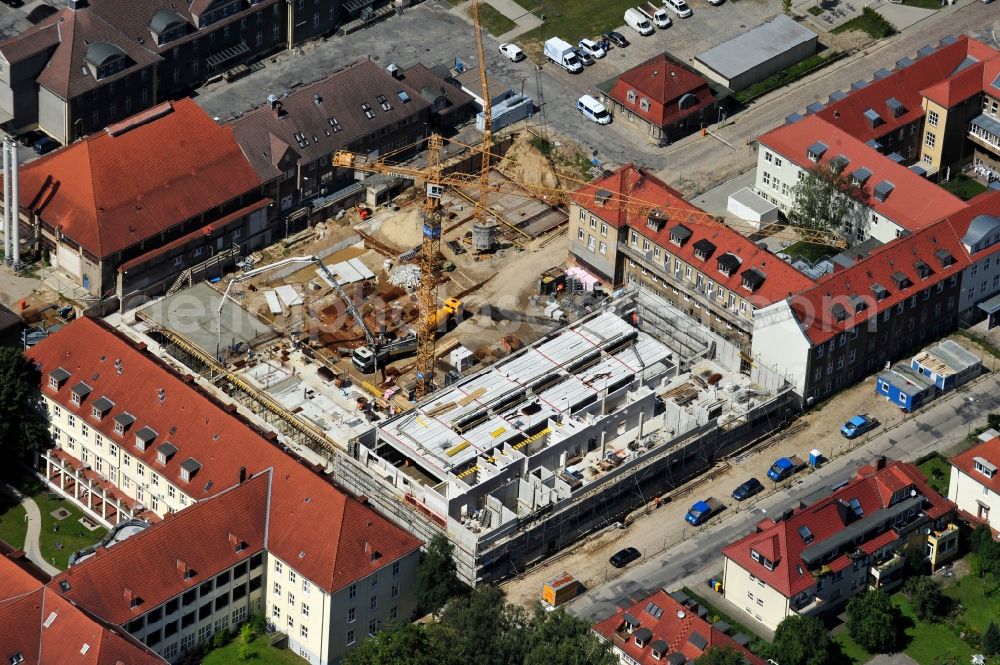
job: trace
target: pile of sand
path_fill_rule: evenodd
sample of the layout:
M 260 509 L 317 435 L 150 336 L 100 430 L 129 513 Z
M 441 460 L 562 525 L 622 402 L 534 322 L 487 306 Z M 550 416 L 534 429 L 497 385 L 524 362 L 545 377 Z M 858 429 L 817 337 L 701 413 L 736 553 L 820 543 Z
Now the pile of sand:
M 422 239 L 422 213 L 420 207 L 415 205 L 395 212 L 387 211 L 379 214 L 370 226 L 368 232 L 378 240 L 403 251 L 410 249 L 418 245 Z
M 520 132 L 503 160 L 498 166 L 499 170 L 516 182 L 531 186 L 538 186 L 552 188 L 558 188 L 560 184 L 551 160 L 538 149 L 529 142 L 534 136 L 528 132 Z

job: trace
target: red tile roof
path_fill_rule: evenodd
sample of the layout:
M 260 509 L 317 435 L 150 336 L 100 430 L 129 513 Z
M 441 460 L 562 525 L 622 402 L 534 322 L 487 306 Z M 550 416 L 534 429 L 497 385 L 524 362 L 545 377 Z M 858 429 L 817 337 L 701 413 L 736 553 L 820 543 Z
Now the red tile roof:
M 329 483 L 326 478 L 301 465 L 263 437 L 256 428 L 226 410 L 222 404 L 164 366 L 156 357 L 135 345 L 99 321 L 82 317 L 32 348 L 27 354 L 41 366 L 44 393 L 113 442 L 198 500 L 213 496 L 237 482 L 241 466 L 253 475 L 273 468 L 268 550 L 297 569 L 301 575 L 328 591 L 334 591 L 418 549 L 420 542 Z M 92 404 L 103 395 L 115 403 L 110 413 L 99 422 L 91 416 Z M 159 434 L 144 452 L 135 447 L 135 434 L 146 425 Z M 188 483 L 179 479 L 179 463 L 194 457 L 202 466 Z M 71 404 L 70 389 L 81 380 L 93 389 L 80 406 Z M 72 375 L 56 392 L 48 386 L 48 374 L 60 366 Z M 136 418 L 123 437 L 114 433 L 114 418 L 126 411 Z M 158 463 L 156 447 L 169 440 L 178 450 L 165 464 Z M 380 555 L 374 562 L 366 549 L 367 544 Z M 161 403 L 157 393 L 162 387 L 164 398 Z M 115 367 L 120 360 L 121 374 Z
M 730 637 L 710 625 L 706 620 L 699 617 L 693 609 L 681 604 L 662 589 L 652 595 L 637 601 L 630 607 L 620 610 L 615 614 L 594 624 L 593 630 L 640 665 L 662 665 L 671 654 L 680 653 L 691 663 L 711 647 L 729 647 L 742 654 L 751 665 L 764 665 L 764 660 L 739 645 Z M 640 622 L 640 629 L 644 628 L 652 631 L 652 637 L 641 647 L 636 644 L 633 633 L 628 633 L 624 624 L 625 612 Z M 658 661 L 652 654 L 652 645 L 659 641 L 665 642 L 666 650 Z M 689 640 L 696 632 L 706 643 L 703 649 Z M 651 615 L 650 610 L 659 611 L 659 616 Z
M 819 141 L 829 146 L 818 163 L 824 165 L 841 155 L 849 160 L 844 172 L 849 173 L 863 166 L 873 173 L 862 187 L 867 196 L 865 204 L 903 228 L 912 231 L 925 227 L 964 208 L 965 203 L 939 186 L 890 159 L 821 117 L 813 115 L 799 121 L 783 125 L 760 137 L 760 143 L 806 169 L 814 168 L 815 164 L 808 158 L 808 148 Z M 882 181 L 889 181 L 894 186 L 885 201 L 879 201 L 872 191 Z
M 970 44 L 980 44 L 962 35 L 956 42 L 939 49 L 932 54 L 921 58 L 884 78 L 871 81 L 864 87 L 850 92 L 842 100 L 831 103 L 815 114 L 863 142 L 884 136 L 924 115 L 921 90 L 949 76 L 965 59 L 970 49 Z M 903 104 L 905 112 L 897 118 L 887 104 L 889 98 L 894 98 Z M 870 109 L 875 110 L 884 122 L 873 129 L 864 113 Z
M 805 549 L 832 537 L 856 519 L 848 503 L 856 499 L 866 517 L 889 506 L 889 499 L 883 493 L 887 487 L 901 489 L 912 486 L 930 504 L 924 509 L 930 519 L 936 519 L 955 509 L 953 504 L 930 489 L 921 473 L 912 463 L 895 461 L 878 470 L 863 466 L 847 485 L 808 507 L 795 510 L 789 518 L 777 521 L 768 519 L 758 523 L 756 531 L 722 548 L 725 557 L 752 573 L 759 579 L 789 598 L 809 589 L 816 580 L 801 557 Z M 859 546 L 864 550 L 873 552 L 895 540 L 894 533 L 890 528 L 893 538 L 881 533 Z M 772 571 L 753 559 L 750 550 L 755 550 L 774 563 Z M 801 534 L 802 528 L 807 528 L 813 536 L 808 544 Z M 765 546 L 776 550 L 773 558 L 764 550 Z M 832 563 L 842 566 L 841 556 Z
M 864 553 L 868 555 L 871 555 L 880 549 L 898 540 L 898 536 L 894 530 L 889 530 L 862 544 L 861 548 Z
M 60 583 L 69 582 L 69 589 L 59 593 L 109 623 L 121 625 L 229 568 L 264 550 L 265 546 L 268 503 L 271 475 L 265 471 L 243 483 L 227 489 L 216 497 L 196 504 L 171 516 L 167 520 L 146 529 L 110 548 L 99 548 L 94 555 L 54 578 L 50 584 L 53 589 L 60 589 Z M 142 575 L 124 574 L 137 562 L 142 562 Z M 230 534 L 245 546 L 239 552 L 231 540 Z M 193 574 L 186 580 L 179 561 Z M 133 608 L 128 597 L 129 592 L 140 603 Z
M 621 74 L 609 93 L 611 97 L 640 117 L 655 125 L 663 127 L 698 112 L 714 102 L 714 97 L 704 78 L 669 58 L 662 53 Z M 649 103 L 648 110 L 643 110 L 640 103 L 645 98 Z M 682 109 L 680 101 L 690 94 L 694 99 L 685 99 L 686 106 Z M 630 101 L 628 97 L 629 90 L 635 92 L 635 101 Z
M 876 249 L 851 267 L 828 274 L 813 287 L 797 294 L 791 299 L 791 307 L 813 344 L 817 345 L 857 326 L 887 309 L 950 277 L 957 276 L 970 262 L 959 237 L 950 225 L 937 224 L 911 235 L 898 238 Z M 925 278 L 921 278 L 916 266 L 920 260 L 934 272 Z M 911 284 L 904 288 L 898 288 L 893 276 L 898 273 L 907 278 Z M 884 288 L 889 294 L 881 300 L 876 299 L 872 287 L 877 284 Z M 855 313 L 851 296 L 861 297 L 866 308 Z M 847 317 L 841 321 L 837 320 L 833 312 L 835 305 L 846 309 Z M 938 253 L 947 253 L 954 261 L 948 266 L 944 266 Z
M 624 225 L 629 212 L 624 205 L 630 203 L 647 207 L 653 207 L 676 215 L 687 211 L 704 214 L 700 209 L 685 200 L 682 194 L 657 178 L 646 170 L 629 163 L 619 168 L 610 175 L 583 186 L 573 194 L 573 201 L 597 215 L 612 226 L 619 228 Z M 597 200 L 596 194 L 602 190 L 610 192 L 611 196 L 603 203 Z M 623 191 L 628 194 L 623 197 Z
M 1000 63 L 1000 52 L 992 50 L 987 59 L 972 64 L 951 76 L 921 90 L 921 94 L 945 108 L 951 108 L 988 88 L 993 82 Z
M 100 132 L 24 166 L 20 173 L 20 204 L 38 214 L 42 220 L 99 258 L 107 257 L 169 231 L 186 220 L 193 219 L 259 187 L 261 183 L 229 128 L 217 124 L 189 98 L 159 106 L 160 115 L 149 121 L 149 111 L 136 117 L 147 121 L 113 136 L 108 131 Z
M 19 653 L 26 665 L 66 664 L 71 665 L 161 665 L 167 662 L 116 626 L 103 623 L 70 603 L 53 590 L 26 574 L 12 561 L 0 556 L 0 654 L 8 659 Z
M 975 481 L 994 492 L 1000 494 L 1000 473 L 995 473 L 991 479 L 975 469 L 975 458 L 979 457 L 1000 469 L 1000 437 L 979 444 L 955 456 L 950 459 L 951 464 Z

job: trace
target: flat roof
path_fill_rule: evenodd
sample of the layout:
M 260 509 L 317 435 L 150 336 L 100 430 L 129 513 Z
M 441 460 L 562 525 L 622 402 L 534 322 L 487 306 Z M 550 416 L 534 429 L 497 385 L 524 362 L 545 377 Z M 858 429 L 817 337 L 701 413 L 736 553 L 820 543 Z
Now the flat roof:
M 697 60 L 727 79 L 731 79 L 748 70 L 798 45 L 818 38 L 817 34 L 785 15 L 781 13 L 774 18 L 697 55 Z
M 915 386 L 921 391 L 929 389 L 935 385 L 932 380 L 903 363 L 895 365 L 889 370 L 880 372 L 877 377 L 897 387 L 902 388 L 902 383 Z
M 570 327 L 454 384 L 408 412 L 381 424 L 377 431 L 381 441 L 401 446 L 443 473 L 448 473 L 479 456 L 496 450 L 506 444 L 515 445 L 546 433 L 546 424 L 550 418 L 567 415 L 591 403 L 605 388 L 630 379 L 644 369 L 669 358 L 670 350 L 651 336 L 642 333 L 613 313 L 604 312 Z M 576 428 L 571 417 L 562 424 L 570 433 Z
M 758 214 L 765 214 L 773 210 L 777 207 L 765 199 L 748 187 L 744 187 L 730 195 L 729 198 L 747 207 Z
M 957 374 L 981 363 L 981 359 L 953 340 L 943 340 L 942 342 L 918 354 L 914 360 L 923 366 L 929 367 L 938 374 L 943 375 Z

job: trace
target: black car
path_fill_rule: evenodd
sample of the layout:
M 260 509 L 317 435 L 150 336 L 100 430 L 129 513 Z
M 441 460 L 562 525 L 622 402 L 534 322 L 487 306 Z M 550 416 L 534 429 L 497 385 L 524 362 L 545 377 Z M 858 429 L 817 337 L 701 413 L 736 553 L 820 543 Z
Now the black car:
M 602 34 L 603 38 L 611 42 L 616 46 L 622 48 L 629 46 L 629 41 L 620 33 L 616 31 L 610 31 Z
M 736 488 L 732 493 L 733 498 L 739 501 L 745 500 L 761 492 L 764 488 L 760 481 L 755 478 L 751 478 Z
M 23 7 L 24 3 L 23 0 L 0 0 L 1 1 L 8 6 L 12 8 L 18 8 Z
M 641 557 L 641 553 L 634 547 L 629 547 L 619 551 L 610 558 L 609 561 L 611 565 L 617 568 L 621 568 L 638 559 Z

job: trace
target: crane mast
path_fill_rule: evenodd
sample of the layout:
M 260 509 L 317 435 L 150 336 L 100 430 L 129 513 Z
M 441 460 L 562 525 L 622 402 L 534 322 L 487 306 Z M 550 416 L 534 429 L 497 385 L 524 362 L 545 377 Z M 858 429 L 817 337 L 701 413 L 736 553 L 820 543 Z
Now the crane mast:
M 428 140 L 428 152 L 425 183 L 426 193 L 423 211 L 422 237 L 420 259 L 421 272 L 418 294 L 419 309 L 417 331 L 417 371 L 415 393 L 418 400 L 423 397 L 432 389 L 435 360 L 436 319 L 433 315 L 436 310 L 436 293 L 441 226 L 439 205 L 442 192 L 440 158 L 442 143 L 441 136 L 434 132 Z
M 471 12 L 474 26 L 480 81 L 483 103 L 483 134 L 480 152 L 481 159 L 480 164 L 478 195 L 475 202 L 474 217 L 475 222 L 482 224 L 487 224 L 487 197 L 489 190 L 490 162 L 490 150 L 492 142 L 492 105 L 489 93 L 488 80 L 486 70 L 485 55 L 479 11 L 479 0 L 472 0 Z

